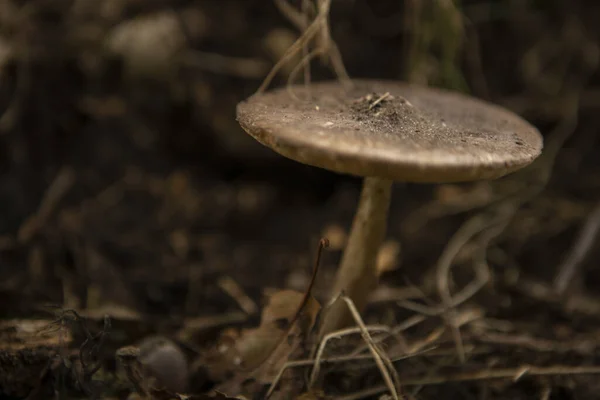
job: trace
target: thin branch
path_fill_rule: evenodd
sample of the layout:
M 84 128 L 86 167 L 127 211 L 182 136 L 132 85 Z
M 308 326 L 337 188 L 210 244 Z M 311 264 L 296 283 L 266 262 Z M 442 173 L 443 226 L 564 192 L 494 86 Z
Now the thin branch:
M 555 278 L 553 286 L 555 291 L 561 295 L 568 289 L 579 270 L 581 265 L 591 250 L 600 230 L 600 201 L 587 219 L 578 235 L 575 243 L 565 259 L 558 268 L 558 272 Z
M 372 355 L 381 373 L 387 388 L 394 400 L 399 400 L 398 390 L 400 387 L 400 381 L 395 369 L 393 369 L 391 362 L 388 357 L 379 350 L 374 343 L 358 311 L 350 298 L 342 294 L 340 298 L 347 304 L 348 308 L 356 323 L 361 329 L 361 333 L 363 338 L 368 345 Z
M 510 379 L 516 382 L 526 376 L 553 376 L 576 375 L 595 375 L 600 374 L 600 366 L 575 367 L 574 366 L 558 366 L 546 367 L 524 366 L 513 368 L 495 369 L 471 372 L 464 372 L 452 374 L 441 375 L 437 375 L 425 378 L 410 379 L 401 381 L 402 386 L 426 386 L 460 382 L 479 381 L 498 379 Z M 387 390 L 387 386 L 383 385 L 348 395 L 335 398 L 335 400 L 356 400 L 377 395 Z

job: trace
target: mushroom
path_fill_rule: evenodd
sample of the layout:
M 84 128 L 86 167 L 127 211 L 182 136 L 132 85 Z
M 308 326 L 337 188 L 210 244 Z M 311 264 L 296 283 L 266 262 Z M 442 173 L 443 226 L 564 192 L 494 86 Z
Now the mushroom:
M 462 182 L 498 178 L 528 165 L 541 153 L 543 141 L 539 131 L 520 117 L 502 108 L 462 94 L 395 81 L 353 80 L 351 88 L 334 81 L 292 86 L 256 94 L 237 105 L 237 119 L 242 128 L 259 142 L 286 157 L 302 163 L 341 173 L 364 177 L 359 203 L 332 290 L 332 297 L 342 292 L 352 299 L 358 310 L 363 310 L 378 281 L 376 266 L 377 252 L 384 238 L 393 182 L 432 183 Z M 342 301 L 336 301 L 327 311 L 321 327 L 321 335 L 344 327 L 352 320 Z

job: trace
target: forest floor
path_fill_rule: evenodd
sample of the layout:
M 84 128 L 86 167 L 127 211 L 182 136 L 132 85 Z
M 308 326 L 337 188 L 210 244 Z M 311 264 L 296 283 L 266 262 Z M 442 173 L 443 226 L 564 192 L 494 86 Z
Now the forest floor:
M 237 398 L 309 399 L 368 399 L 391 394 L 382 375 L 387 375 L 404 399 L 596 399 L 600 390 L 600 270 L 594 268 L 600 252 L 594 241 L 599 222 L 600 164 L 597 155 L 597 89 L 592 88 L 597 61 L 583 57 L 585 41 L 567 39 L 582 33 L 566 17 L 547 48 L 537 36 L 545 62 L 553 59 L 549 49 L 569 53 L 579 64 L 565 68 L 552 64 L 570 84 L 555 95 L 539 96 L 545 75 L 529 83 L 527 95 L 515 95 L 518 80 L 508 72 L 489 84 L 487 96 L 529 117 L 546 135 L 545 156 L 522 172 L 493 182 L 453 185 L 395 185 L 386 240 L 377 263 L 382 279 L 362 319 L 371 337 L 358 330 L 335 335 L 320 354 L 314 328 L 326 299 L 359 196 L 360 181 L 282 159 L 248 139 L 235 121 L 235 105 L 255 90 L 277 56 L 262 48 L 261 39 L 278 25 L 286 26 L 271 4 L 265 12 L 260 1 L 237 1 L 226 14 L 212 2 L 181 6 L 183 19 L 209 27 L 186 33 L 198 44 L 178 73 L 162 81 L 129 79 L 119 68 L 138 73 L 143 64 L 119 66 L 90 40 L 96 30 L 111 30 L 126 16 L 141 14 L 140 5 L 132 1 L 118 11 L 76 8 L 65 14 L 63 1 L 23 11 L 13 1 L 0 19 L 0 206 L 0 399 L 146 398 L 175 399 Z M 393 49 L 404 43 L 402 38 L 382 39 L 374 34 L 340 40 L 351 74 L 393 79 L 402 73 L 393 66 Z M 320 238 L 329 238 L 303 317 L 288 329 L 299 301 L 308 288 Z M 494 35 L 494 28 L 482 23 L 480 41 L 506 48 L 507 62 L 518 57 L 510 38 Z M 440 299 L 440 270 L 447 269 L 453 301 L 450 307 Z M 484 51 L 486 75 L 502 68 Z M 379 367 L 373 357 L 372 343 L 389 363 Z M 384 61 L 366 63 L 371 51 L 389 55 Z M 17 10 L 14 22 L 1 18 Z M 567 273 L 574 265 L 578 268 L 572 280 Z M 219 58 L 216 54 L 237 54 L 236 58 Z M 171 22 L 158 18 L 167 32 Z

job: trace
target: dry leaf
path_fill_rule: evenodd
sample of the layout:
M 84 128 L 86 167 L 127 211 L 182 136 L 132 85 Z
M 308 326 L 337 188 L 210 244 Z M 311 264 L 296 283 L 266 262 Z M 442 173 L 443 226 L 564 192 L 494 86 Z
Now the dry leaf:
M 270 296 L 269 301 L 262 314 L 261 325 L 253 334 L 264 346 L 267 338 L 271 341 L 272 350 L 269 352 L 262 355 L 264 361 L 260 363 L 252 376 L 260 382 L 269 384 L 274 378 L 293 352 L 298 348 L 302 341 L 314 326 L 321 305 L 310 295 L 298 316 L 298 309 L 305 297 L 305 294 L 291 290 L 281 290 Z M 268 358 L 264 360 L 266 354 Z
M 202 360 L 203 365 L 208 369 L 208 373 L 211 378 L 217 380 L 222 380 L 233 373 L 234 377 L 230 380 L 223 383 L 218 389 L 228 393 L 236 393 L 241 390 L 242 382 L 250 378 L 261 384 L 266 384 L 271 382 L 290 356 L 300 345 L 304 339 L 314 326 L 320 307 L 319 303 L 310 295 L 297 317 L 298 310 L 305 298 L 305 294 L 291 290 L 281 290 L 272 294 L 262 312 L 260 325 L 256 328 L 239 331 L 231 329 L 223 332 L 216 350 Z
M 280 290 L 270 295 L 268 302 L 261 315 L 261 326 L 265 326 L 272 323 L 280 323 L 283 321 L 290 323 L 294 317 L 300 304 L 304 297 L 303 293 L 292 290 Z M 303 327 L 310 330 L 316 321 L 316 318 L 320 309 L 320 305 L 311 295 L 302 311 L 301 319 L 305 320 L 307 324 Z
M 331 250 L 338 251 L 343 249 L 346 244 L 347 240 L 347 234 L 345 230 L 340 225 L 336 224 L 332 224 L 327 226 L 322 232 L 321 236 L 326 237 L 329 241 L 330 246 L 329 247 Z
M 393 271 L 399 267 L 399 258 L 401 251 L 401 247 L 399 242 L 393 240 L 389 240 L 384 242 L 380 248 L 377 256 L 377 260 L 376 264 L 378 277 L 385 273 Z

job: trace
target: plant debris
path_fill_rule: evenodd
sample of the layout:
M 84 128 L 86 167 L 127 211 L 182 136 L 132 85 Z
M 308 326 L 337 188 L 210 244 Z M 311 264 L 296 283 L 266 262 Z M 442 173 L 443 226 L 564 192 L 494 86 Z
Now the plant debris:
M 0 8 L 0 398 L 14 399 L 211 400 L 346 400 L 394 398 L 459 400 L 597 399 L 600 310 L 597 235 L 597 212 L 600 190 L 598 63 L 600 2 L 577 0 L 526 2 L 398 2 L 298 0 L 232 0 L 178 1 L 2 0 Z M 385 246 L 379 251 L 378 268 L 383 280 L 360 317 L 363 323 L 320 342 L 316 335 L 334 274 L 346 242 L 360 184 L 353 178 L 302 167 L 268 152 L 241 131 L 235 120 L 235 105 L 261 87 L 348 77 L 372 79 L 396 79 L 456 89 L 507 107 L 536 125 L 545 134 L 544 158 L 517 176 L 490 182 L 444 185 L 405 185 L 395 188 Z M 383 87 L 353 97 L 346 105 L 360 122 L 385 125 L 415 114 L 399 95 Z M 321 235 L 331 241 L 316 277 L 311 273 L 313 245 Z M 303 107 L 315 108 L 301 90 L 291 90 Z

